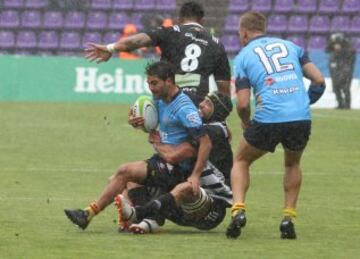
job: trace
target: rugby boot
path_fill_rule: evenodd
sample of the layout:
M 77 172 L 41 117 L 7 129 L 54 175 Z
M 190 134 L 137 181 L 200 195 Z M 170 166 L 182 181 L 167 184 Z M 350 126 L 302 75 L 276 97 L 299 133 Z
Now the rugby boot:
M 237 214 L 234 216 L 233 216 L 229 225 L 226 232 L 226 236 L 229 238 L 237 238 L 241 233 L 241 228 L 245 227 L 246 223 L 246 218 L 245 211 L 243 210 L 239 210 Z
M 284 217 L 280 225 L 281 239 L 296 239 L 296 234 L 294 224 L 291 219 L 290 217 Z
M 79 227 L 84 230 L 88 225 L 90 222 L 88 219 L 88 212 L 85 210 L 77 209 L 73 210 L 69 209 L 65 209 L 64 211 L 66 215 L 72 223 L 73 223 Z
M 131 224 L 128 230 L 130 232 L 136 234 L 140 234 L 155 233 L 160 231 L 160 226 L 157 222 L 156 220 L 150 219 L 145 219 L 140 222 L 141 223 L 135 224 Z
M 130 226 L 135 218 L 135 210 L 122 194 L 118 194 L 114 199 L 118 212 L 118 221 L 119 229 L 118 227 L 119 232 L 126 231 L 128 231 Z

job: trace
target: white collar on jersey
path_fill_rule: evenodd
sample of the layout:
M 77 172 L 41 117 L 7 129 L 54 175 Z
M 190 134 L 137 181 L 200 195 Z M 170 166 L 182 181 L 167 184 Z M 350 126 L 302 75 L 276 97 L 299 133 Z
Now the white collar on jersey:
M 201 24 L 194 22 L 188 22 L 190 23 L 185 23 L 181 25 L 194 25 L 199 26 L 203 28 L 204 28 Z

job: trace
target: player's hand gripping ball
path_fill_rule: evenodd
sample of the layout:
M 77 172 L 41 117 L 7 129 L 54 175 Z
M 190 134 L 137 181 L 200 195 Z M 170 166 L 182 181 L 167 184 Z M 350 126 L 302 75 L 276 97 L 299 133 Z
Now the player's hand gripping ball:
M 132 108 L 133 116 L 136 117 L 143 117 L 144 119 L 144 125 L 140 128 L 145 132 L 149 132 L 152 130 L 156 129 L 158 125 L 158 112 L 154 103 L 153 99 L 149 96 L 142 95 L 135 102 Z

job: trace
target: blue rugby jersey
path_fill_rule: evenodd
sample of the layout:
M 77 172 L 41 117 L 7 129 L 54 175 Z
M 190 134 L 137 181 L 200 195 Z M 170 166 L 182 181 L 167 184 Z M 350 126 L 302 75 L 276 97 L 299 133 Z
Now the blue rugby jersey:
M 204 130 L 202 122 L 197 109 L 189 97 L 181 91 L 180 90 L 170 103 L 167 103 L 162 100 L 155 100 L 156 105 L 159 113 L 159 129 L 161 137 L 161 142 L 167 144 L 177 145 L 186 141 L 189 140 L 189 137 L 197 138 L 204 134 Z
M 167 144 L 177 145 L 190 140 L 191 138 L 196 139 L 206 133 L 197 109 L 189 97 L 180 90 L 170 103 L 167 103 L 162 100 L 155 100 L 156 105 L 159 113 L 159 130 L 162 143 Z M 194 163 L 194 159 L 190 158 L 180 162 L 179 165 L 185 170 L 192 170 Z
M 234 68 L 236 89 L 248 88 L 252 87 L 254 96 L 256 100 L 256 108 L 254 116 L 255 121 L 266 123 L 273 123 L 303 120 L 310 120 L 311 118 L 308 95 L 303 82 L 303 75 L 302 66 L 310 61 L 302 48 L 289 41 L 264 35 L 255 38 L 248 43 L 240 52 L 236 57 L 234 61 Z

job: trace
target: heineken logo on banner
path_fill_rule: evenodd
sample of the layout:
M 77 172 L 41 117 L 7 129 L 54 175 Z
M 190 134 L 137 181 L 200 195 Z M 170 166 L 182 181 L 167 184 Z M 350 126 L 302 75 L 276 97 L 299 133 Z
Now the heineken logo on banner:
M 119 68 L 116 68 L 113 73 L 100 72 L 98 68 L 92 67 L 75 67 L 76 75 L 76 83 L 73 90 L 77 93 L 97 93 L 108 94 L 112 93 L 119 94 L 137 94 L 150 93 L 146 79 L 143 75 L 139 74 L 133 74 L 125 73 L 123 69 Z

